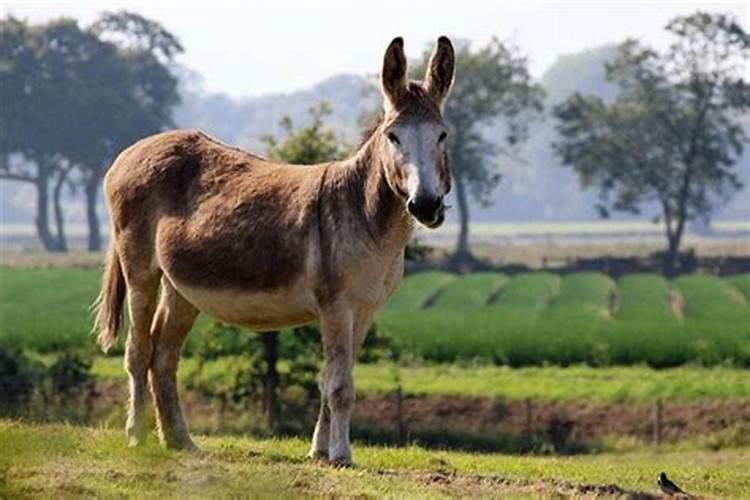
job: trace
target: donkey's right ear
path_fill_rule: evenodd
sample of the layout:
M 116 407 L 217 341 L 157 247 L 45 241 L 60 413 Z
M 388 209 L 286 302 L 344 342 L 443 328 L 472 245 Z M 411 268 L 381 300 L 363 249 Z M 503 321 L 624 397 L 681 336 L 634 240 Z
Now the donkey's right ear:
M 404 45 L 402 37 L 397 37 L 392 40 L 385 52 L 381 77 L 381 87 L 384 97 L 384 107 L 386 111 L 397 106 L 400 99 L 406 91 L 406 79 L 407 63 L 403 48 Z

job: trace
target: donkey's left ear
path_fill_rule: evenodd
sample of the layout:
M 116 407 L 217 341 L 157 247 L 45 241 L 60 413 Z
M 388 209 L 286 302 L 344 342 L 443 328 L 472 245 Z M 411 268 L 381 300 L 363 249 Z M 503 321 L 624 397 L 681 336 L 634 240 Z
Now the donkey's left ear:
M 453 46 L 449 38 L 445 36 L 441 36 L 438 40 L 436 48 L 429 61 L 425 76 L 425 85 L 428 93 L 441 108 L 450 91 L 454 80 L 455 64 L 455 54 Z

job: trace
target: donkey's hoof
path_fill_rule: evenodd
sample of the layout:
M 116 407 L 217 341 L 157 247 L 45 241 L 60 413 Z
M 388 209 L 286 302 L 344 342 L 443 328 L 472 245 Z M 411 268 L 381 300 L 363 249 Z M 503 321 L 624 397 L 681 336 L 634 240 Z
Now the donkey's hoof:
M 341 469 L 350 468 L 354 467 L 354 463 L 352 462 L 351 458 L 347 457 L 342 457 L 338 458 L 335 458 L 329 461 L 330 465 L 337 469 Z
M 324 463 L 327 464 L 328 462 L 328 452 L 324 451 L 316 450 L 310 450 L 304 458 L 312 462 Z
M 310 450 L 306 456 L 306 459 L 311 461 L 318 462 L 328 462 L 328 455 L 327 451 L 317 450 Z
M 130 448 L 134 448 L 142 446 L 145 443 L 145 439 L 133 436 L 128 437 L 128 447 Z
M 185 439 L 171 439 L 165 440 L 165 445 L 167 449 L 175 451 L 185 451 L 196 454 L 201 452 L 200 448 L 196 445 L 194 443 L 189 437 Z
M 130 423 L 126 426 L 125 433 L 128 440 L 128 447 L 134 448 L 145 444 L 148 435 L 148 431 L 146 427 L 143 423 Z

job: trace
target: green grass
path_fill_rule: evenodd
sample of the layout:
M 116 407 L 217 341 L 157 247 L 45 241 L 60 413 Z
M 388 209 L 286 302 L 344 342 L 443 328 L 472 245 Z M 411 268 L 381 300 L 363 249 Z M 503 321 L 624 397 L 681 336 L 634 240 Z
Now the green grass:
M 710 276 L 692 275 L 694 276 L 683 276 L 675 280 L 674 284 L 680 291 L 684 300 L 685 315 L 689 317 L 711 321 L 720 316 L 728 316 L 734 319 L 740 320 L 744 319 L 750 321 L 750 310 L 745 302 L 743 294 L 726 281 L 718 277 Z
M 426 272 L 407 277 L 386 308 L 376 317 L 380 333 L 391 338 L 400 355 L 441 362 L 476 359 L 513 366 L 555 364 L 627 365 L 644 363 L 654 367 L 672 367 L 687 363 L 713 365 L 726 363 L 750 367 L 750 305 L 745 296 L 750 286 L 750 275 L 721 278 L 702 275 L 684 276 L 670 282 L 654 274 L 631 274 L 615 282 L 600 273 L 574 273 L 562 277 L 548 273 L 524 273 L 508 277 L 487 272 L 464 276 L 440 272 Z M 89 335 L 91 316 L 87 308 L 97 293 L 99 276 L 98 270 L 64 269 L 24 269 L 0 267 L 0 341 L 32 351 L 47 352 L 78 348 L 96 349 Z M 193 331 L 201 331 L 211 318 L 201 315 Z M 189 355 L 196 335 L 189 336 L 185 352 Z
M 745 303 L 750 303 L 750 273 L 739 275 L 726 278 L 726 282 L 742 293 Z
M 440 295 L 433 306 L 418 314 L 397 312 L 381 315 L 378 325 L 403 353 L 415 354 L 431 361 L 445 362 L 476 358 L 514 366 L 540 365 L 546 363 L 565 365 L 584 363 L 595 365 L 624 365 L 644 363 L 654 367 L 672 367 L 692 362 L 707 365 L 729 362 L 744 366 L 750 365 L 750 305 L 744 300 L 743 287 L 750 282 L 746 276 L 725 279 L 709 276 L 685 276 L 670 283 L 660 276 L 649 274 L 635 274 L 623 277 L 617 284 L 601 273 L 575 273 L 562 278 L 546 273 L 527 273 L 512 277 L 486 307 L 465 307 L 461 310 L 438 306 Z M 441 295 L 446 295 L 460 281 L 448 286 Z
M 403 367 L 394 372 L 393 366 L 378 364 L 360 364 L 355 366 L 355 379 L 358 391 L 365 393 L 385 393 L 395 390 L 394 374 L 398 373 L 404 393 L 414 395 L 456 395 L 517 400 L 529 399 L 549 401 L 566 401 L 583 400 L 607 403 L 625 402 L 642 403 L 652 402 L 658 398 L 676 401 L 750 399 L 750 374 L 747 370 L 725 367 L 704 368 L 698 367 L 686 367 L 658 370 L 643 366 L 594 368 L 586 366 L 513 368 L 493 366 L 464 366 L 443 364 Z
M 500 293 L 495 299 L 492 305 L 498 307 L 513 307 L 527 309 L 534 312 L 539 312 L 552 302 L 559 290 L 561 280 L 559 276 L 549 273 L 536 272 L 534 273 L 524 273 L 514 276 L 509 283 L 504 286 Z
M 750 493 L 746 469 L 749 450 L 741 448 L 714 452 L 697 449 L 669 449 L 563 457 L 521 456 L 426 450 L 418 447 L 395 448 L 354 445 L 355 469 L 342 470 L 303 460 L 308 444 L 306 440 L 296 439 L 261 440 L 230 437 L 196 437 L 197 444 L 204 450 L 200 455 L 165 451 L 152 440 L 140 449 L 127 448 L 121 431 L 63 426 L 35 426 L 0 420 L 0 497 L 146 497 L 150 498 L 292 496 L 389 496 L 416 498 L 487 496 L 583 496 L 587 490 L 581 485 L 595 485 L 594 493 L 606 493 L 605 485 L 614 485 L 631 492 L 656 493 L 655 477 L 663 469 L 690 493 L 709 496 L 747 497 Z
M 548 401 L 563 401 L 586 400 L 607 403 L 627 402 L 649 403 L 658 398 L 668 401 L 691 401 L 745 399 L 750 398 L 750 374 L 747 370 L 728 367 L 716 367 L 706 368 L 694 366 L 658 370 L 643 366 L 593 368 L 588 366 L 511 368 L 490 365 L 468 366 L 440 364 L 429 364 L 397 367 L 389 363 L 365 364 L 358 362 L 355 366 L 355 379 L 358 392 L 366 395 L 392 392 L 397 388 L 396 376 L 406 395 L 451 396 L 469 396 L 518 400 L 528 399 Z M 99 380 L 127 380 L 121 358 L 97 357 L 94 361 L 92 371 Z M 195 359 L 187 358 L 180 362 L 178 377 L 182 381 L 197 368 Z M 209 362 L 208 373 L 226 376 L 228 372 L 223 365 L 233 362 L 225 358 Z
M 31 270 L 18 268 L 0 267 L 0 340 L 29 349 L 45 352 L 84 347 L 91 344 L 89 333 L 92 326 L 92 317 L 88 309 L 97 295 L 100 272 L 96 270 L 84 270 L 72 268 L 48 268 Z
M 670 294 L 669 282 L 661 276 L 653 274 L 635 273 L 622 277 L 618 282 L 619 306 L 615 315 L 617 319 L 627 320 L 641 318 L 645 316 L 652 318 L 658 318 L 659 321 L 672 320 L 676 319 L 670 308 L 669 298 Z
M 101 270 L 52 267 L 48 268 L 30 269 L 0 266 L 0 341 L 27 350 L 45 353 L 74 349 L 96 350 L 95 342 L 90 334 L 93 324 L 93 313 L 89 310 L 99 291 Z M 201 313 L 193 329 L 200 332 L 211 319 Z M 124 332 L 123 330 L 113 354 L 122 352 Z M 190 339 L 185 350 L 190 351 Z
M 437 309 L 450 309 L 462 311 L 471 308 L 476 308 L 485 306 L 501 289 L 508 281 L 508 276 L 498 273 L 472 273 L 461 277 L 440 292 L 430 307 Z
M 411 279 L 402 282 L 397 291 L 391 299 L 386 307 L 386 311 L 391 312 L 412 312 L 423 308 L 430 299 L 436 297 L 438 293 L 457 279 L 456 275 L 450 273 L 440 272 L 424 272 L 412 276 Z
M 551 309 L 568 307 L 572 306 L 591 311 L 601 316 L 608 317 L 611 297 L 616 287 L 614 282 L 606 275 L 595 272 L 582 272 L 568 275 L 563 278 L 557 295 L 551 305 Z

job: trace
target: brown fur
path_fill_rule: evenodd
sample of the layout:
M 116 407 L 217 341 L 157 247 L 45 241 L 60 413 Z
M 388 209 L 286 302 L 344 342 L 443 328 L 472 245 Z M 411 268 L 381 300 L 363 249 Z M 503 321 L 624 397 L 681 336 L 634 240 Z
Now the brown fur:
M 388 299 L 403 274 L 403 252 L 415 222 L 406 210 L 407 177 L 387 138 L 388 127 L 400 122 L 442 122 L 440 108 L 449 88 L 437 93 L 415 82 L 406 83 L 403 44 L 393 41 L 383 66 L 391 71 L 385 116 L 353 156 L 345 161 L 307 166 L 281 164 L 224 144 L 200 132 L 184 130 L 162 133 L 143 139 L 120 154 L 105 178 L 105 197 L 111 214 L 113 235 L 100 294 L 96 324 L 102 349 L 109 349 L 115 341 L 124 300 L 128 300 L 131 324 L 126 347 L 125 364 L 129 375 L 131 396 L 126 429 L 132 445 L 142 442 L 145 436 L 144 411 L 147 374 L 151 374 L 151 391 L 156 404 L 161 438 L 169 447 L 194 448 L 178 403 L 175 375 L 181 346 L 199 311 L 205 311 L 223 321 L 258 330 L 273 329 L 320 320 L 325 361 L 321 385 L 322 405 L 311 454 L 329 456 L 334 463 L 349 463 L 348 425 L 354 396 L 352 365 L 376 310 Z M 450 181 L 447 159 L 444 154 L 434 164 L 444 185 Z

